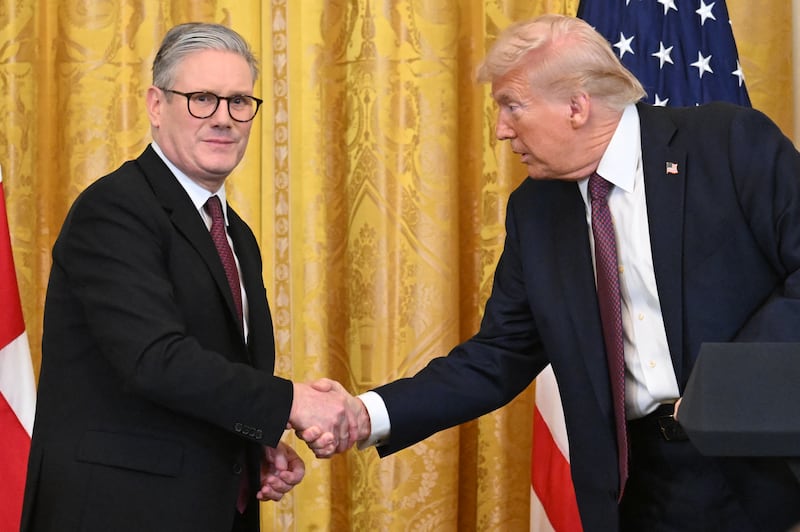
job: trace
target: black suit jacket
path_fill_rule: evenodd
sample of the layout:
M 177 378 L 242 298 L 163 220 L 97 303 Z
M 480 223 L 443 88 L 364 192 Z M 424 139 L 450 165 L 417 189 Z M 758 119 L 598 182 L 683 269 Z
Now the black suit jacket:
M 683 390 L 702 342 L 800 341 L 800 155 L 772 122 L 756 111 L 722 104 L 683 109 L 639 105 L 647 209 L 655 274 L 668 343 L 679 386 Z M 570 447 L 572 473 L 584 530 L 617 530 L 618 466 L 608 374 L 597 302 L 584 205 L 576 183 L 527 180 L 510 196 L 507 212 L 507 237 L 479 332 L 445 357 L 435 359 L 413 378 L 396 381 L 376 390 L 385 400 L 391 423 L 390 441 L 378 451 L 383 455 L 395 452 L 440 430 L 469 420 L 504 405 L 525 388 L 547 363 L 551 363 L 560 388 Z M 799 519 L 800 490 L 795 483 L 749 493 L 756 511 L 791 514 L 783 519 Z M 761 487 L 754 471 L 744 473 L 745 484 Z M 677 163 L 678 175 L 666 173 L 666 162 Z
M 285 428 L 292 402 L 292 383 L 274 376 L 274 342 L 257 241 L 248 226 L 229 208 L 230 232 L 240 264 L 248 302 L 250 332 L 247 344 L 236 320 L 232 298 L 220 260 L 205 224 L 183 188 L 150 146 L 142 155 L 87 188 L 74 202 L 53 249 L 53 263 L 44 314 L 43 356 L 22 523 L 22 531 L 230 531 L 242 470 L 246 459 L 255 474 L 261 445 L 276 446 Z

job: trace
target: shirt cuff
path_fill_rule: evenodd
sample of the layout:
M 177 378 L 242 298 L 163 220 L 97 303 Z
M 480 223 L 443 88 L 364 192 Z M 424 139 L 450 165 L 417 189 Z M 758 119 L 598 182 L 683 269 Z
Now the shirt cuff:
M 362 450 L 374 446 L 379 446 L 387 442 L 390 432 L 390 422 L 388 412 L 381 396 L 377 393 L 373 391 L 369 391 L 357 396 L 363 403 L 367 411 L 370 418 L 371 428 L 371 432 L 368 438 L 358 443 L 358 449 Z

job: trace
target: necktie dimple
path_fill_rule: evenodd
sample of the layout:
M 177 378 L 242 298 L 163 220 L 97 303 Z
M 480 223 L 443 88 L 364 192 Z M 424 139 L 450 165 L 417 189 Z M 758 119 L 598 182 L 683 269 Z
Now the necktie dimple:
M 243 324 L 243 319 L 242 296 L 238 271 L 233 254 L 227 239 L 223 214 L 219 197 L 214 195 L 207 200 L 205 207 L 212 220 L 210 231 L 211 236 L 220 257 L 233 298 L 240 324 Z
M 628 472 L 627 430 L 625 412 L 625 367 L 623 347 L 623 332 L 621 316 L 621 303 L 619 283 L 619 268 L 614 227 L 607 201 L 607 197 L 613 185 L 594 172 L 589 180 L 588 187 L 591 199 L 592 221 L 592 229 L 595 247 L 596 285 L 604 339 L 608 361 L 609 373 L 616 426 L 620 482 L 619 499 L 621 499 Z

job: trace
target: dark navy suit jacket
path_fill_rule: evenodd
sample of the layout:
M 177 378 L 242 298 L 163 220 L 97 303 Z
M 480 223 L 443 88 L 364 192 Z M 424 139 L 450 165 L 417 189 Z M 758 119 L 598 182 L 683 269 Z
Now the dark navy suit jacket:
M 250 338 L 245 342 L 219 256 L 206 226 L 186 192 L 155 152 L 149 146 L 142 155 L 87 188 L 73 204 L 53 249 L 53 263 L 45 306 L 42 363 L 21 530 L 65 532 L 218 531 L 231 529 L 245 456 L 254 467 L 262 445 L 275 446 L 284 432 L 292 401 L 292 383 L 273 376 L 274 348 L 272 325 L 263 283 L 261 257 L 255 237 L 238 215 L 229 208 L 229 230 L 240 265 L 248 302 Z
M 646 199 L 655 274 L 670 353 L 682 393 L 702 342 L 800 341 L 800 155 L 773 123 L 758 111 L 717 103 L 696 108 L 660 108 L 639 104 Z M 572 473 L 584 530 L 617 530 L 618 468 L 608 374 L 597 303 L 584 204 L 576 183 L 527 179 L 510 196 L 507 211 L 507 237 L 479 332 L 444 357 L 436 358 L 413 378 L 399 380 L 376 389 L 387 405 L 392 430 L 388 444 L 379 448 L 381 455 L 396 452 L 440 430 L 474 418 L 502 406 L 524 389 L 546 364 L 551 363 L 560 388 L 570 447 Z M 760 490 L 749 495 L 757 499 L 755 506 L 774 506 L 770 499 L 800 497 L 800 487 L 777 485 L 773 491 Z M 666 173 L 666 163 L 677 163 L 678 174 Z M 796 503 L 791 511 L 800 519 Z

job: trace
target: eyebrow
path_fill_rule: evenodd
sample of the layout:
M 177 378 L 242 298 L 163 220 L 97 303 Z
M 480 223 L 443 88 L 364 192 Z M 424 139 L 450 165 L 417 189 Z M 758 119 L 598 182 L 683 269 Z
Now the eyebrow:
M 519 98 L 513 96 L 507 91 L 501 91 L 497 93 L 492 93 L 492 98 L 498 103 L 506 103 L 510 101 L 519 101 Z

